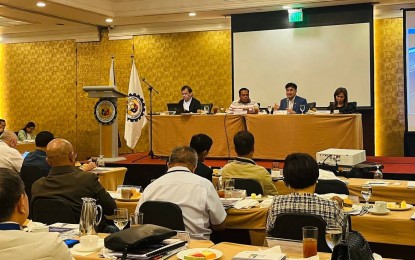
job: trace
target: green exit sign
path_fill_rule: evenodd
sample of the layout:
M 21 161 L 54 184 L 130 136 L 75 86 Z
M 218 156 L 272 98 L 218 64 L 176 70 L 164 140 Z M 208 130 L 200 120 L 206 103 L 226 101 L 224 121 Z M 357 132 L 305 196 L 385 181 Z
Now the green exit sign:
M 290 9 L 289 12 L 289 22 L 293 23 L 298 22 L 302 22 L 303 20 L 303 14 L 301 9 Z

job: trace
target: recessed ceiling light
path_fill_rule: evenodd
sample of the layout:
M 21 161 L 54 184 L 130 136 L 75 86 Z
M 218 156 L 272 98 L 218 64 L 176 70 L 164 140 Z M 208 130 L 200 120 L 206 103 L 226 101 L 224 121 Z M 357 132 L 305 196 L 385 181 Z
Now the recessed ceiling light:
M 38 1 L 36 5 L 39 7 L 45 7 L 46 5 L 46 3 L 42 1 Z
M 112 23 L 113 21 L 113 19 L 111 18 L 107 18 L 105 21 L 108 23 Z
M 196 16 L 197 15 L 196 12 L 190 12 L 188 15 L 192 17 Z
M 290 9 L 290 6 L 282 6 L 283 9 Z

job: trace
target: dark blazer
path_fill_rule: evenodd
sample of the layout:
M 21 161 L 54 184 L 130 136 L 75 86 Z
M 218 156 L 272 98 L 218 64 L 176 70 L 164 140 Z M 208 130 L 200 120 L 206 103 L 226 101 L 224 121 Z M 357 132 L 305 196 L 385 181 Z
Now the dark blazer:
M 304 112 L 305 114 L 308 110 L 307 101 L 306 99 L 299 96 L 295 96 L 294 102 L 293 109 L 297 114 L 301 114 L 300 105 L 305 105 L 305 109 Z M 278 110 L 286 110 L 287 108 L 288 102 L 288 98 L 285 98 L 280 101 L 280 106 Z
M 93 198 L 97 200 L 97 204 L 101 205 L 103 209 L 103 215 L 113 215 L 116 204 L 114 200 L 100 183 L 96 174 L 88 172 L 83 172 L 78 168 L 71 166 L 60 166 L 58 167 L 52 167 L 49 175 L 38 180 L 32 185 L 32 200 L 38 197 L 49 198 L 60 198 L 68 201 L 72 207 L 75 217 L 79 220 L 83 202 L 82 198 L 85 197 Z
M 199 101 L 193 97 L 190 104 L 189 109 L 189 111 L 185 111 L 183 107 L 183 103 L 184 101 L 183 99 L 179 101 L 179 113 L 188 112 L 197 113 L 197 110 L 200 109 L 201 109 L 201 105 L 200 101 Z
M 211 182 L 212 182 L 213 169 L 212 171 L 212 169 L 201 162 L 198 162 L 197 167 L 195 171 L 195 174 L 207 179 Z
M 356 113 L 356 110 L 357 102 L 349 102 L 341 107 L 334 107 L 334 102 L 330 102 L 330 104 L 328 108 L 327 109 L 331 111 L 332 114 L 334 110 L 339 110 L 339 113 L 342 114 L 351 114 Z

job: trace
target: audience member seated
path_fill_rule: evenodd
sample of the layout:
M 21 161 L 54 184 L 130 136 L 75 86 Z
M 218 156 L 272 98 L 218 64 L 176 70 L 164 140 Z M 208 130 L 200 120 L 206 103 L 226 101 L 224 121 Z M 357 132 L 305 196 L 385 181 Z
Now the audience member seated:
M 191 147 L 196 150 L 198 156 L 198 160 L 197 167 L 194 173 L 202 177 L 208 179 L 211 183 L 212 181 L 213 170 L 209 167 L 207 166 L 203 163 L 209 152 L 213 142 L 211 138 L 208 136 L 204 134 L 198 134 L 193 136 L 190 143 L 190 147 Z
M 40 168 L 45 174 L 49 173 L 51 167 L 50 166 L 47 162 L 46 157 L 47 159 L 46 152 L 46 147 L 50 141 L 54 140 L 54 135 L 50 132 L 46 131 L 43 131 L 39 132 L 35 139 L 35 143 L 36 147 L 35 151 L 28 153 L 23 162 L 23 165 L 28 166 L 36 166 Z
M 73 259 L 68 248 L 59 237 L 59 233 L 53 232 L 31 233 L 21 231 L 21 227 L 28 217 L 29 211 L 29 204 L 28 199 L 25 193 L 23 181 L 15 173 L 8 169 L 2 168 L 0 170 L 0 259 L 13 259 L 26 260 L 43 259 L 48 260 L 61 259 L 59 260 Z
M 18 132 L 18 137 L 19 141 L 32 140 L 36 139 L 35 138 L 35 136 L 33 133 L 35 129 L 35 124 L 32 122 L 28 122 L 25 127 Z
M 0 135 L 4 132 L 6 125 L 6 121 L 4 119 L 0 119 Z
M 188 231 L 192 239 L 210 239 L 211 230 L 219 230 L 224 228 L 224 222 L 226 217 L 226 213 L 218 195 L 212 183 L 194 173 L 197 165 L 197 153 L 193 148 L 182 146 L 173 149 L 169 159 L 168 170 L 166 174 L 160 177 L 146 187 L 139 201 L 136 210 L 138 212 L 142 204 L 147 201 L 163 201 L 175 203 L 181 208 L 186 231 Z
M 22 156 L 15 148 L 17 145 L 17 137 L 14 132 L 6 130 L 0 135 L 0 167 L 10 169 L 15 172 L 18 173 L 20 172 L 23 161 L 23 157 Z
M 259 105 L 253 100 L 250 99 L 249 94 L 249 89 L 245 88 L 241 88 L 239 91 L 239 100 L 236 100 L 232 102 L 229 108 L 230 111 L 232 111 L 236 109 L 241 109 L 246 110 L 250 113 L 255 113 L 254 109 L 256 106 L 259 110 Z
M 328 108 L 332 113 L 336 110 L 338 110 L 340 114 L 349 114 L 356 113 L 356 102 L 348 102 L 348 93 L 346 88 L 337 88 L 335 92 L 334 93 L 334 102 L 331 102 L 329 107 Z
M 222 179 L 238 178 L 242 178 L 255 179 L 260 183 L 265 194 L 263 195 L 278 195 L 278 192 L 273 183 L 270 173 L 263 167 L 258 165 L 252 160 L 254 152 L 254 136 L 250 132 L 246 131 L 240 131 L 235 135 L 233 140 L 236 152 L 238 156 L 235 160 L 225 165 L 222 170 Z
M 288 213 L 301 213 L 317 215 L 321 216 L 326 221 L 327 225 L 338 225 L 343 226 L 347 220 L 337 202 L 321 198 L 314 194 L 316 184 L 319 174 L 319 170 L 317 162 L 310 155 L 301 153 L 294 153 L 287 156 L 285 160 L 283 172 L 284 172 L 284 181 L 287 187 L 290 189 L 291 193 L 287 195 L 282 195 L 275 197 L 269 211 L 266 226 L 267 233 L 274 227 L 275 220 L 279 214 Z
M 64 139 L 53 139 L 47 146 L 46 151 L 47 159 L 51 167 L 49 175 L 38 180 L 32 185 L 32 200 L 38 197 L 45 198 L 60 198 L 68 201 L 71 205 L 76 219 L 79 219 L 83 201 L 82 198 L 87 197 L 96 199 L 98 204 L 102 206 L 104 215 L 112 216 L 116 205 L 114 200 L 100 183 L 96 174 L 89 172 L 83 172 L 75 166 L 76 158 L 76 154 L 70 142 Z M 101 231 L 106 225 L 104 217 L 100 226 Z
M 296 95 L 297 93 L 297 85 L 294 83 L 289 82 L 291 83 L 287 83 L 285 87 L 286 91 L 286 98 L 282 99 L 281 100 L 279 105 L 275 104 L 274 107 L 274 111 L 277 110 L 287 110 L 287 113 L 292 114 L 301 114 L 302 112 L 300 108 L 301 104 L 305 106 L 304 114 L 308 111 L 307 101 L 306 99 Z
M 189 113 L 187 112 L 197 113 L 197 110 L 202 109 L 200 101 L 193 97 L 193 93 L 192 88 L 186 85 L 181 88 L 181 92 L 183 99 L 179 101 L 179 113 Z

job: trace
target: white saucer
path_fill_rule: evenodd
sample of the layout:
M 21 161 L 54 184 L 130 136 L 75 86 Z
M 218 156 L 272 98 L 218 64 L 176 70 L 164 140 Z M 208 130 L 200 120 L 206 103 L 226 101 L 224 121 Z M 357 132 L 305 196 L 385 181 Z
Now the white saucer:
M 380 212 L 373 210 L 375 209 L 370 209 L 369 212 L 374 215 L 385 215 L 389 213 L 391 211 L 388 209 L 384 212 Z
M 81 244 L 77 244 L 73 246 L 73 249 L 80 252 L 94 252 L 100 250 L 103 246 L 98 243 L 97 247 L 93 248 L 84 248 Z

